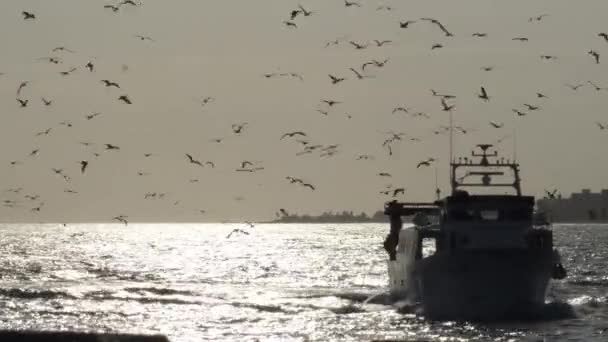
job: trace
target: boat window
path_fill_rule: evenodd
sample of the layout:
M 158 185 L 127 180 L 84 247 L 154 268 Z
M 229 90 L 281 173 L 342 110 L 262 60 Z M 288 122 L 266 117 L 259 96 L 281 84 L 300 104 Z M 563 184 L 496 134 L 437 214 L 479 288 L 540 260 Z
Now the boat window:
M 489 220 L 494 221 L 499 219 L 499 211 L 497 210 L 481 210 L 479 213 L 479 217 L 483 220 Z

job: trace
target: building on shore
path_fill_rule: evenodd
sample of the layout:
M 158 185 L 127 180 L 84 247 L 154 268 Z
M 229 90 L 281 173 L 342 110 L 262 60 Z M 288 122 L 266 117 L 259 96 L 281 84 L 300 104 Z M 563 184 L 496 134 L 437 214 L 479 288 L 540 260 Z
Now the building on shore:
M 553 222 L 608 222 L 608 189 L 604 189 L 597 193 L 591 192 L 591 189 L 584 189 L 579 193 L 572 193 L 569 198 L 564 198 L 560 195 L 550 198 L 547 197 L 537 200 L 537 207 L 539 211 L 546 213 L 549 219 Z

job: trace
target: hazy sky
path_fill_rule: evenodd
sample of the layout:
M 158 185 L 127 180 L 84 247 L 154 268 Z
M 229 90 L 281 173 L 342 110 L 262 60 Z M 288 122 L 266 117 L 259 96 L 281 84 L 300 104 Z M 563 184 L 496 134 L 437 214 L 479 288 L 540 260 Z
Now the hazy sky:
M 448 193 L 447 136 L 432 133 L 449 120 L 431 89 L 455 95 L 454 123 L 469 129 L 468 135 L 456 134 L 456 150 L 467 156 L 475 143 L 491 143 L 516 131 L 524 192 L 541 196 L 544 188 L 559 188 L 565 194 L 587 187 L 595 189 L 606 187 L 608 130 L 601 131 L 595 122 L 607 123 L 608 90 L 597 91 L 588 83 L 576 92 L 564 85 L 591 82 L 608 87 L 607 59 L 598 64 L 587 53 L 591 48 L 608 58 L 608 43 L 596 34 L 608 31 L 606 0 L 563 0 L 359 1 L 363 6 L 345 8 L 343 0 L 266 0 L 250 1 L 216 0 L 143 1 L 141 7 L 122 6 L 116 14 L 102 5 L 116 2 L 69 0 L 0 0 L 0 41 L 3 47 L 0 62 L 0 160 L 2 200 L 16 201 L 16 207 L 0 206 L 1 221 L 101 221 L 123 213 L 133 220 L 255 220 L 272 218 L 279 207 L 294 213 L 317 213 L 327 209 L 372 212 L 381 209 L 386 197 L 378 193 L 388 185 L 407 188 L 405 200 L 431 200 L 434 196 L 434 168 L 415 168 L 419 160 L 436 157 L 442 191 Z M 302 147 L 293 139 L 278 140 L 284 132 L 304 130 L 311 144 L 340 144 L 334 157 L 320 157 L 318 152 L 296 157 Z M 419 21 L 406 29 L 399 28 L 399 21 L 434 17 L 455 34 L 449 39 L 433 24 Z M 390 59 L 384 68 L 365 68 L 369 79 L 357 80 L 349 67 L 358 69 L 370 59 Z M 391 157 L 381 145 L 393 130 L 422 140 L 395 142 Z M 297 29 L 283 25 L 298 2 L 315 14 L 296 18 Z M 397 105 L 428 113 L 430 119 L 390 113 Z M 257 161 L 265 170 L 253 173 L 234 171 L 243 160 Z M 21 81 L 30 81 L 19 97 L 30 100 L 27 108 L 20 108 L 14 96 Z M 285 176 L 298 177 L 315 185 L 316 191 L 286 182 Z M 297 72 L 305 80 L 283 77 L 265 79 L 263 73 Z M 214 161 L 215 169 L 188 164 L 186 152 L 201 161 Z M 542 107 L 524 117 L 517 117 L 511 109 L 525 110 L 524 102 Z M 326 117 L 316 110 L 326 108 L 321 99 L 339 100 Z M 510 157 L 513 151 L 513 140 L 507 137 L 499 147 Z M 475 96 L 483 84 L 491 98 L 487 103 Z M 368 49 L 355 50 L 348 40 L 372 43 Z M 248 122 L 241 135 L 233 134 L 231 124 Z M 145 193 L 166 193 L 165 199 L 144 199 Z M 102 78 L 118 82 L 121 89 L 104 87 Z M 63 63 L 56 65 L 38 58 L 59 56 Z M 345 37 L 339 46 L 324 48 L 327 41 Z M 332 86 L 328 73 L 348 79 Z M 35 13 L 36 20 L 23 21 L 22 10 Z M 105 142 L 121 147 L 119 151 L 103 151 Z M 126 93 L 134 104 L 126 105 L 116 99 Z M 216 99 L 203 108 L 199 100 L 209 95 Z M 382 47 L 374 47 L 373 39 L 393 41 Z M 80 174 L 80 160 L 90 161 L 85 174 Z M 373 160 L 355 160 L 361 153 L 375 156 Z M 69 183 L 50 169 L 63 169 Z M 134 35 L 151 36 L 155 41 L 139 41 Z M 83 67 L 89 60 L 96 65 L 93 73 Z M 67 77 L 58 73 L 74 67 L 78 69 Z M 505 123 L 502 129 L 491 128 L 489 122 Z M 528 21 L 529 17 L 549 14 L 540 21 Z M 543 61 L 540 55 L 556 55 L 556 60 Z M 51 50 L 63 45 L 75 53 Z M 377 10 L 379 5 L 391 5 L 393 11 Z M 488 33 L 486 38 L 471 37 L 474 32 Z M 390 172 L 392 179 L 376 176 L 380 172 Z M 511 40 L 521 36 L 530 38 L 526 43 Z M 102 114 L 88 121 L 84 117 L 95 112 Z M 495 66 L 491 72 L 481 71 L 481 66 Z M 4 190 L 13 188 L 23 188 L 19 194 Z M 41 97 L 54 101 L 46 108 Z M 224 138 L 220 144 L 209 142 L 214 138 Z M 49 135 L 35 136 L 50 127 Z M 540 90 L 548 99 L 535 97 Z M 430 50 L 438 42 L 445 47 Z M 30 210 L 44 203 L 39 212 Z M 25 195 L 41 196 L 32 201 Z

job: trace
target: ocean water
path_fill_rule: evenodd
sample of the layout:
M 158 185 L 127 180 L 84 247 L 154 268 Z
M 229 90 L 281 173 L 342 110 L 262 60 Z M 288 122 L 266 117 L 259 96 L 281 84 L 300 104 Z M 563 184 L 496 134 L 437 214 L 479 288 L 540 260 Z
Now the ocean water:
M 253 229 L 241 224 L 132 224 L 128 226 L 113 224 L 90 225 L 0 225 L 0 329 L 38 329 L 165 334 L 173 341 L 391 341 L 608 341 L 608 268 L 608 225 L 558 225 L 554 227 L 555 243 L 560 249 L 569 277 L 553 283 L 546 315 L 540 321 L 514 321 L 490 323 L 427 322 L 423 316 L 382 299 L 386 289 L 386 256 L 381 244 L 389 227 L 381 224 L 322 224 L 256 225 Z M 225 237 L 236 227 L 250 234 L 238 233 Z

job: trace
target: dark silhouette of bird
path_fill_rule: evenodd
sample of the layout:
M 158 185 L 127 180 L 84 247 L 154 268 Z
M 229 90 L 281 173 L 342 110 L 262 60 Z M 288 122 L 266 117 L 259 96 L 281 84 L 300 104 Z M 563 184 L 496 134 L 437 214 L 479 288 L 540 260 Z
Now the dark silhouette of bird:
M 69 128 L 71 128 L 73 126 L 70 122 L 66 121 L 63 121 L 58 124 L 63 125 Z
M 120 88 L 119 84 L 118 83 L 107 80 L 102 80 L 100 81 L 104 83 L 106 87 L 113 87 Z
M 365 78 L 373 78 L 370 76 L 363 75 L 353 68 L 348 68 L 356 75 L 357 79 L 361 80 Z
M 214 163 L 211 161 L 207 161 L 206 160 L 205 165 L 209 165 L 211 168 L 215 168 L 215 163 Z
M 492 66 L 487 66 L 485 67 L 481 67 L 482 70 L 488 72 L 493 70 L 495 68 Z
M 502 123 L 497 123 L 492 121 L 491 120 L 489 124 L 493 127 L 496 128 L 501 128 L 505 125 Z
M 24 81 L 19 84 L 21 85 L 19 85 L 16 93 L 17 97 L 19 96 L 23 88 L 29 84 L 29 81 Z
M 36 133 L 35 137 L 36 136 L 48 135 L 51 132 L 52 128 L 49 128 L 45 130 L 37 133 Z
M 390 173 L 385 172 L 381 172 L 377 174 L 378 176 L 383 177 L 392 177 Z
M 421 18 L 421 20 L 426 21 L 428 21 L 438 26 L 444 33 L 447 37 L 453 37 L 453 34 L 447 30 L 447 29 L 442 23 L 435 19 L 431 18 Z
M 519 116 L 524 116 L 528 114 L 526 113 L 516 109 L 513 109 L 511 110 Z
M 85 116 L 86 119 L 89 120 L 93 119 L 94 118 L 99 115 L 101 115 L 101 113 L 97 112 L 95 113 L 93 113 Z
M 557 60 L 558 58 L 556 56 L 552 55 L 541 55 L 540 58 L 544 60 Z
M 603 124 L 599 122 L 596 122 L 596 124 L 600 129 L 601 130 L 606 130 L 604 129 L 608 128 L 608 125 Z
M 203 165 L 199 160 L 195 160 L 190 154 L 186 154 L 187 157 L 190 163 L 198 165 L 202 167 L 203 167 Z
M 303 180 L 299 179 L 300 178 L 295 178 L 290 176 L 286 176 L 285 179 L 286 179 L 291 183 L 289 184 L 299 183 L 303 183 Z
M 456 105 L 448 105 L 444 98 L 442 96 L 441 100 L 442 108 L 443 106 L 442 110 L 445 111 L 449 112 L 453 110 L 455 106 Z
M 608 34 L 603 32 L 599 33 L 598 32 L 598 36 L 603 38 L 607 43 L 608 41 Z
M 89 163 L 89 162 L 85 160 L 81 160 L 83 161 L 80 161 L 81 171 L 82 174 L 83 172 L 83 175 Z
M 373 40 L 377 46 L 378 47 L 382 47 L 383 45 L 392 43 L 392 41 L 390 40 L 385 40 L 381 41 L 377 40 Z
M 295 22 L 289 21 L 283 21 L 283 24 L 288 27 L 297 28 L 297 24 Z
M 307 136 L 306 133 L 299 131 L 294 131 L 296 132 L 291 132 L 283 134 L 280 139 L 281 140 L 287 137 L 302 136 L 304 137 Z
M 78 69 L 75 67 L 72 68 L 66 71 L 64 71 L 58 72 L 63 76 L 67 76 L 71 74 L 72 73 Z
M 317 110 L 318 112 L 326 116 L 330 113 L 329 112 L 324 110 L 318 109 Z
M 95 71 L 94 70 L 94 64 L 90 61 L 89 60 L 85 66 L 85 68 L 89 70 L 91 72 Z
M 418 21 L 412 20 L 408 20 L 404 22 L 399 22 L 399 24 L 400 28 L 407 29 L 409 26 L 410 25 L 417 22 Z
M 570 84 L 566 84 L 566 86 L 567 86 L 571 89 L 575 91 L 579 89 L 579 88 L 584 86 L 584 84 L 578 84 L 574 85 Z
M 481 92 L 478 95 L 479 98 L 485 101 L 488 101 L 490 98 L 487 93 L 484 87 L 482 86 L 480 89 Z
M 344 0 L 345 7 L 350 7 L 354 6 L 361 7 L 361 5 L 359 3 L 355 2 L 350 2 L 346 0 Z
M 38 58 L 38 60 L 45 60 L 49 62 L 50 63 L 58 65 L 58 64 L 62 63 L 61 59 L 57 57 L 40 57 L 42 58 Z
M 215 139 L 211 139 L 210 141 L 216 143 L 221 143 L 223 140 L 223 138 L 213 138 Z
M 514 41 L 526 42 L 530 40 L 526 37 L 516 37 L 511 39 Z
M 433 158 L 428 158 L 427 160 L 419 162 L 417 165 L 417 168 L 419 168 L 423 166 L 430 167 L 428 166 L 432 165 L 430 164 L 436 160 Z
M 121 147 L 111 144 L 104 144 L 106 150 L 119 150 L 120 148 Z
M 540 92 L 538 92 L 536 94 L 538 99 L 539 98 L 547 98 L 549 97 L 544 94 Z
M 304 187 L 306 187 L 312 190 L 312 191 L 316 190 L 315 186 L 309 183 L 305 183 L 303 182 L 300 184 Z
M 36 156 L 39 152 L 41 150 L 37 149 L 35 149 L 33 150 L 29 153 L 30 158 L 31 157 L 32 157 Z
M 109 5 L 105 5 L 102 7 L 110 9 L 114 12 L 117 12 L 119 10 L 119 6 Z
M 392 196 L 393 198 L 397 196 L 399 194 L 404 194 L 405 190 L 405 188 L 396 188 L 392 190 Z
M 368 46 L 368 44 L 363 45 L 353 41 L 349 41 L 350 44 L 355 47 L 355 49 L 359 50 L 364 49 L 366 49 Z
M 115 220 L 125 224 L 125 226 L 128 225 L 127 217 L 129 216 L 124 215 L 120 215 L 112 218 L 112 220 Z
M 252 162 L 248 161 L 242 161 L 241 164 L 241 168 L 246 168 L 248 165 L 253 167 L 255 165 Z
M 528 104 L 522 104 L 528 108 L 528 110 L 533 111 L 540 109 L 540 107 L 538 106 L 536 106 Z
M 126 94 L 124 95 L 119 96 L 118 100 L 121 101 L 122 101 L 127 104 L 132 104 L 132 103 L 128 96 Z
M 431 50 L 443 48 L 443 45 L 438 43 L 433 45 L 432 44 Z
M 358 155 L 356 159 L 357 160 L 369 160 L 373 159 L 373 156 L 369 155 Z
M 70 49 L 65 47 L 66 46 L 59 46 L 52 49 L 52 52 L 62 51 L 63 52 L 75 53 L 76 52 Z
M 399 111 L 401 111 L 405 113 L 409 113 L 408 109 L 404 107 L 397 107 L 392 110 L 392 114 L 394 114 Z
M 35 14 L 27 11 L 22 11 L 23 19 L 26 20 L 32 20 L 36 19 L 36 18 Z
M 292 21 L 296 19 L 297 15 L 299 15 L 301 12 L 301 10 L 297 9 L 299 10 L 292 10 L 290 13 L 290 20 L 292 20 Z
M 230 238 L 233 234 L 238 233 L 246 235 L 250 235 L 250 233 L 242 229 L 240 229 L 236 228 L 238 229 L 233 229 L 226 237 L 226 238 Z
M 50 106 L 52 104 L 52 100 L 48 100 L 43 97 L 42 96 L 41 100 L 45 106 Z
M 137 35 L 135 35 L 133 36 L 141 40 L 142 41 L 148 40 L 154 42 L 155 42 L 155 40 L 149 36 Z
M 232 128 L 233 133 L 238 134 L 239 134 L 243 131 L 244 127 L 249 123 L 244 123 L 232 124 L 231 128 Z
M 446 94 L 441 94 L 434 90 L 435 89 L 430 89 L 431 92 L 434 97 L 440 97 L 444 99 L 452 99 L 456 97 L 457 96 Z
M 25 100 L 17 98 L 16 100 L 17 100 L 20 105 L 20 108 L 23 108 L 27 107 L 29 100 L 25 99 Z
M 290 215 L 284 208 L 280 208 L 279 211 L 279 213 L 283 216 L 290 216 Z
M 312 15 L 314 12 L 306 10 L 304 7 L 299 4 L 298 3 L 298 7 L 299 9 L 301 14 L 307 17 L 308 16 Z
M 601 63 L 600 62 L 600 54 L 596 51 L 594 50 L 590 50 L 589 52 L 588 50 L 588 54 L 592 56 L 597 64 Z
M 602 87 L 600 87 L 591 81 L 588 81 L 586 82 L 593 86 L 596 91 L 607 90 L 608 88 Z
M 528 21 L 531 22 L 536 21 L 540 21 L 545 17 L 549 15 L 547 14 L 543 14 L 535 17 L 530 17 Z
M 331 100 L 323 100 L 321 101 L 325 103 L 331 107 L 332 107 L 337 104 L 338 104 L 342 103 L 337 101 Z
M 331 80 L 332 84 L 336 84 L 345 80 L 347 79 L 345 78 L 341 78 L 334 76 L 330 74 L 328 74 L 328 75 Z
M 556 189 L 552 191 L 549 191 L 545 189 L 545 192 L 548 198 L 551 199 L 555 199 L 556 197 L 557 192 L 558 190 Z
M 487 34 L 486 33 L 482 33 L 476 32 L 471 35 L 474 37 L 478 37 L 482 38 L 487 37 Z
M 119 5 L 130 5 L 136 7 L 139 5 L 134 2 L 135 1 L 130 0 L 126 0 L 122 1 Z

